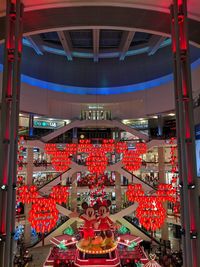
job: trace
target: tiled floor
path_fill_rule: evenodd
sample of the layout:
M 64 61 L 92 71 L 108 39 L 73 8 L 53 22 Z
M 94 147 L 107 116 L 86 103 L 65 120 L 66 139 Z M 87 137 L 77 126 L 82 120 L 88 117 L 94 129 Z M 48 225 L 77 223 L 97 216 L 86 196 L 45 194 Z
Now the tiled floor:
M 42 267 L 49 252 L 51 246 L 49 245 L 47 246 L 41 247 L 29 249 L 30 255 L 31 253 L 33 257 L 33 261 L 29 263 L 28 262 L 28 267 Z

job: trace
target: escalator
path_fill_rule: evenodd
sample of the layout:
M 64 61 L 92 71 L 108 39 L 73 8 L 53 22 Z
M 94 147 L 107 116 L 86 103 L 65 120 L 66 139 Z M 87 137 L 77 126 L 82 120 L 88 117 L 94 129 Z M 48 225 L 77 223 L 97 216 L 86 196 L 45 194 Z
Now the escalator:
M 69 219 L 70 221 L 69 217 L 65 216 L 66 217 L 61 220 L 61 221 L 57 223 L 56 227 L 54 227 L 51 231 L 46 234 L 44 234 L 44 242 L 45 246 L 47 244 L 47 240 L 50 240 L 57 230 L 59 229 L 59 232 L 62 230 L 60 229 L 67 225 L 69 225 Z M 43 238 L 42 236 L 39 236 L 37 240 L 34 242 L 30 244 L 25 244 L 26 249 L 27 248 L 31 248 L 41 246 L 43 241 L 42 242 Z
M 139 230 L 140 233 L 136 235 L 140 236 L 143 240 L 147 241 L 150 241 L 158 245 L 161 245 L 160 240 L 152 236 L 151 232 L 148 231 L 144 228 L 140 226 L 138 221 L 137 218 L 132 218 L 128 216 L 124 216 L 122 220 L 119 220 L 122 222 L 123 220 L 124 225 L 132 232 L 133 230 L 135 235 L 135 231 L 137 234 Z

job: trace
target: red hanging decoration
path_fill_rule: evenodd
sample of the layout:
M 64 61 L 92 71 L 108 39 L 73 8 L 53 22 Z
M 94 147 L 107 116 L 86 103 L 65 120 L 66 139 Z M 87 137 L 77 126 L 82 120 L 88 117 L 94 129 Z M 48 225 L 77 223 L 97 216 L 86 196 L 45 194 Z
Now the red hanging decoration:
M 59 204 L 66 203 L 67 200 L 69 195 L 68 188 L 67 186 L 62 186 L 56 185 L 58 186 L 54 186 L 52 189 L 52 193 L 51 191 L 50 196 L 53 200 L 54 199 L 55 202 Z
M 118 154 L 124 153 L 128 150 L 128 146 L 127 146 L 126 142 L 117 142 L 115 147 L 116 151 L 116 153 L 120 153 Z
M 141 155 L 146 153 L 147 151 L 147 144 L 143 142 L 138 142 L 140 143 L 136 143 L 135 148 L 137 152 Z
M 56 223 L 58 219 L 58 211 L 56 208 L 56 204 L 54 200 L 55 199 L 52 199 L 38 198 L 37 202 L 32 205 L 32 208 L 29 214 L 29 221 L 31 225 L 36 231 L 36 232 L 45 233 L 51 231 L 56 225 Z
M 104 173 L 106 169 L 107 163 L 108 165 L 108 160 L 105 154 L 105 152 L 98 148 L 93 148 L 92 152 L 89 155 L 86 160 L 86 165 L 88 166 L 88 170 L 93 174 L 100 175 Z
M 124 156 L 122 160 L 122 162 L 124 166 L 127 170 L 131 172 L 140 169 L 142 163 L 142 159 L 140 157 L 138 152 L 137 151 L 129 150 L 129 151 L 127 150 L 124 154 Z
M 114 151 L 115 146 L 114 139 L 103 139 L 102 145 L 101 148 L 105 153 L 109 153 L 108 152 L 110 153 Z
M 82 139 L 84 140 L 80 140 L 78 146 L 78 153 L 90 153 L 92 151 L 93 147 L 92 143 L 91 145 L 91 140 L 87 139 Z
M 141 185 L 139 184 L 135 184 L 133 185 L 129 185 L 126 194 L 129 201 L 134 202 L 138 202 L 139 204 L 136 210 L 136 216 L 139 220 L 142 226 L 143 225 L 147 230 L 151 230 L 154 231 L 162 226 L 166 217 L 166 211 L 164 207 L 163 208 L 163 203 L 166 201 L 174 202 L 176 198 L 175 196 L 176 192 L 171 185 L 165 184 L 160 184 L 157 191 L 155 195 L 147 196 L 145 196 L 144 192 Z
M 17 193 L 17 202 L 21 202 L 25 204 L 26 203 L 34 203 L 37 199 L 39 195 L 37 189 L 37 187 L 33 185 L 29 186 L 28 185 L 24 185 L 17 188 L 17 190 L 16 195 Z
M 52 156 L 51 161 L 52 165 L 55 170 L 59 172 L 63 172 L 68 170 L 71 163 L 71 159 L 69 157 L 70 151 L 74 151 L 74 146 L 72 146 L 68 145 L 64 150 L 59 150 L 56 145 L 57 144 L 46 144 L 45 147 L 45 151 L 47 154 Z

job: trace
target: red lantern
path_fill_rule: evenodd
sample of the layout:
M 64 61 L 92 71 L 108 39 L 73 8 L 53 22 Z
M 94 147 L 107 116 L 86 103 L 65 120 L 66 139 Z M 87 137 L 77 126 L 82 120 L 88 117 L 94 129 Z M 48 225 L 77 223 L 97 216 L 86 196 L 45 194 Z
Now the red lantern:
M 38 198 L 37 202 L 32 205 L 32 208 L 29 214 L 29 221 L 31 225 L 36 231 L 37 232 L 43 233 L 51 231 L 56 225 L 56 223 L 58 219 L 58 211 L 56 208 L 56 204 L 54 200 L 52 199 Z
M 80 140 L 78 146 L 78 153 L 90 153 L 92 151 L 93 147 L 93 145 L 92 145 L 90 140 L 88 139 L 83 139 L 85 140 Z
M 147 151 L 147 144 L 146 143 L 138 142 L 140 143 L 136 143 L 135 147 L 137 152 L 141 155 L 146 153 Z
M 133 185 L 129 185 L 126 194 L 129 201 L 133 202 L 137 201 L 139 204 L 136 210 L 136 216 L 139 220 L 142 226 L 143 225 L 147 230 L 151 230 L 154 231 L 162 226 L 166 217 L 166 211 L 162 204 L 166 201 L 169 201 L 174 202 L 175 200 L 175 192 L 172 187 L 171 185 L 165 184 L 160 184 L 157 191 L 155 195 L 147 196 L 144 195 L 144 191 L 142 190 L 142 186 L 139 184 L 135 184 Z
M 93 148 L 92 152 L 90 154 L 86 160 L 86 165 L 88 166 L 88 170 L 93 174 L 101 175 L 102 174 L 105 172 L 107 164 L 108 164 L 108 160 L 105 154 L 105 152 L 98 148 Z
M 101 148 L 105 153 L 109 153 L 108 152 L 110 153 L 114 151 L 115 144 L 114 143 L 114 139 L 103 139 L 103 142 Z
M 122 162 L 124 166 L 127 170 L 131 172 L 140 169 L 142 163 L 142 159 L 140 158 L 138 153 L 136 152 L 138 151 L 127 150 L 124 154 L 124 156 L 122 160 Z
M 53 200 L 54 199 L 55 202 L 60 204 L 65 203 L 66 203 L 67 199 L 68 199 L 69 193 L 67 190 L 68 190 L 68 187 L 66 186 L 56 185 L 58 186 L 54 186 L 52 189 L 52 193 L 51 191 L 50 196 Z
M 46 153 L 52 156 L 51 161 L 53 167 L 56 171 L 63 172 L 69 169 L 70 163 L 71 165 L 71 160 L 69 157 L 69 152 L 73 152 L 75 150 L 75 146 L 68 145 L 64 150 L 58 150 L 56 144 L 47 144 L 46 143 L 45 148 Z
M 116 152 L 120 154 L 123 153 L 125 153 L 128 149 L 126 142 L 117 142 L 115 148 L 116 148 Z
M 23 204 L 28 203 L 28 204 L 30 203 L 34 203 L 39 195 L 38 194 L 37 187 L 33 185 L 31 186 L 23 185 L 25 186 L 22 186 L 18 188 L 17 189 L 17 201 L 20 202 L 25 203 Z

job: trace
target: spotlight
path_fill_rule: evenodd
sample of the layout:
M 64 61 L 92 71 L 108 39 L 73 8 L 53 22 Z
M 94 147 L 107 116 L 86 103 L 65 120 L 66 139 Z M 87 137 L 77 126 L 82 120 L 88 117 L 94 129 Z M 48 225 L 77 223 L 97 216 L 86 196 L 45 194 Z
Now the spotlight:
M 7 190 L 7 185 L 3 184 L 2 186 L 1 184 L 1 190 Z
M 197 233 L 195 232 L 191 232 L 190 234 L 190 238 L 193 239 L 197 239 Z
M 183 184 L 181 182 L 179 185 L 179 188 L 182 188 L 183 186 Z
M 195 189 L 195 184 L 188 184 L 188 189 Z

